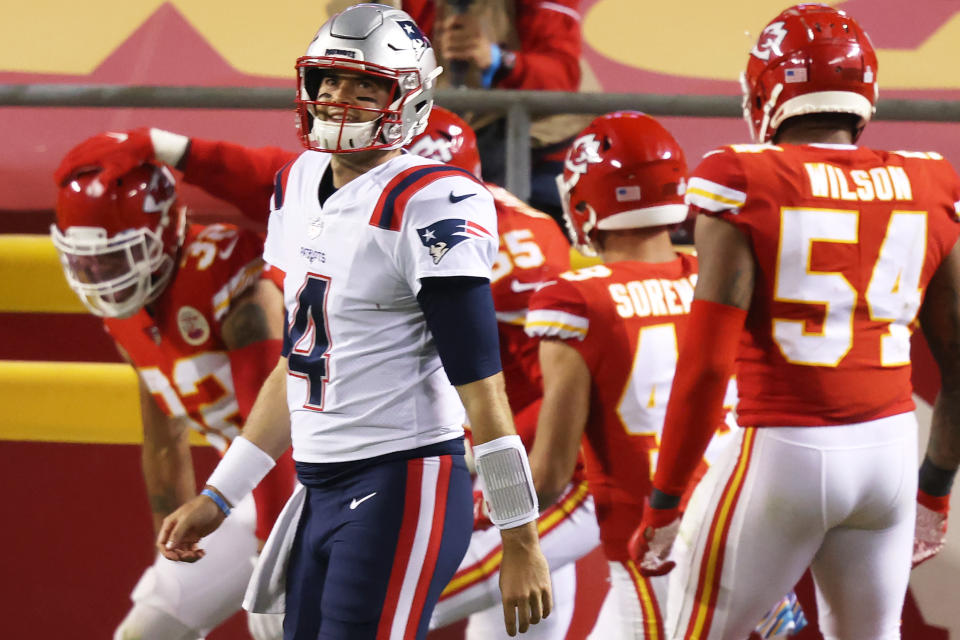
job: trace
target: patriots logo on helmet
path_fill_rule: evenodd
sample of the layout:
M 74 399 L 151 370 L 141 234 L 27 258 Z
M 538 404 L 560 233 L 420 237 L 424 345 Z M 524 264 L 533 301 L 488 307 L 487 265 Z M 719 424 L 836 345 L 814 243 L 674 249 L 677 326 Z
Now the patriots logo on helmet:
M 482 226 L 472 221 L 464 219 L 444 219 L 417 230 L 422 243 L 428 250 L 433 260 L 434 264 L 438 264 L 441 259 L 454 247 L 462 242 L 471 238 L 485 238 L 492 239 L 493 235 Z
M 417 58 L 419 59 L 426 48 L 430 46 L 429 40 L 416 24 L 411 20 L 397 21 L 397 23 L 410 40 Z

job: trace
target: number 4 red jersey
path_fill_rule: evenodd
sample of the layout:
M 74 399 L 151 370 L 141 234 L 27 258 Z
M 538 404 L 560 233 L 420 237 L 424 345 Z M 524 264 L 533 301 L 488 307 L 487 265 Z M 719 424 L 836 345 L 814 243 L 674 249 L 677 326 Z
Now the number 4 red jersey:
M 686 198 L 694 211 L 720 217 L 738 227 L 749 240 L 757 262 L 756 282 L 738 357 L 739 424 L 754 426 L 817 426 L 863 422 L 913 409 L 910 381 L 910 338 L 925 289 L 935 271 L 957 240 L 960 181 L 948 163 L 937 153 L 885 152 L 847 145 L 734 145 L 707 154 L 691 178 Z
M 215 224 L 210 226 L 188 225 L 178 269 L 169 285 L 151 306 L 152 314 L 143 309 L 129 318 L 106 318 L 105 327 L 136 369 L 162 411 L 169 416 L 187 419 L 190 426 L 205 435 L 208 441 L 222 453 L 230 441 L 239 433 L 242 422 L 234 392 L 232 373 L 226 347 L 221 336 L 221 325 L 233 301 L 261 277 L 263 241 L 258 234 L 226 224 Z

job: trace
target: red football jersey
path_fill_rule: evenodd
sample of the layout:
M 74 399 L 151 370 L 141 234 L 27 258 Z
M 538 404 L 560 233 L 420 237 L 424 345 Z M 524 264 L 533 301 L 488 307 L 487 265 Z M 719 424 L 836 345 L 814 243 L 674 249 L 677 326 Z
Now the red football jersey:
M 586 477 L 595 500 L 602 544 L 609 560 L 627 560 L 626 542 L 641 519 L 643 498 L 650 493 L 658 448 L 678 353 L 677 346 L 685 328 L 696 282 L 697 264 L 695 256 L 681 254 L 669 263 L 653 264 L 627 261 L 593 266 L 561 274 L 556 283 L 543 287 L 532 297 L 526 323 L 527 332 L 538 337 L 562 339 L 581 354 L 591 373 L 590 409 L 585 430 Z
M 128 319 L 104 319 L 105 327 L 130 360 L 162 411 L 168 416 L 186 419 L 191 427 L 204 434 L 209 442 L 222 453 L 240 430 L 242 422 L 234 392 L 233 379 L 226 347 L 221 336 L 221 326 L 233 300 L 261 277 L 263 240 L 258 234 L 226 224 L 216 224 L 208 226 L 189 225 L 178 269 L 167 288 L 152 305 L 152 314 L 143 309 Z
M 499 238 L 499 253 L 492 269 L 492 295 L 499 323 L 501 357 L 508 398 L 515 416 L 541 395 L 537 340 L 524 334 L 524 324 L 530 298 L 537 289 L 570 267 L 570 245 L 557 223 L 548 215 L 533 208 L 498 186 L 487 184 L 495 199 Z M 536 425 L 517 422 L 517 427 L 522 439 L 529 445 Z
M 886 152 L 845 145 L 735 145 L 707 153 L 688 184 L 687 201 L 695 211 L 719 217 L 737 226 L 748 238 L 757 261 L 756 284 L 743 335 L 736 368 L 740 397 L 737 414 L 741 425 L 757 426 L 817 426 L 863 422 L 911 410 L 910 336 L 928 282 L 957 239 L 960 181 L 951 167 L 938 153 Z

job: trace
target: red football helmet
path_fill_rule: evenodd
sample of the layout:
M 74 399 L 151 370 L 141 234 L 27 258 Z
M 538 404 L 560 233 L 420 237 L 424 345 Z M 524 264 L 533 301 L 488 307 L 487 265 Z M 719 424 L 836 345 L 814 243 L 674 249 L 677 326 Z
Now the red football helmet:
M 822 4 L 799 4 L 784 11 L 765 27 L 750 54 L 746 69 L 741 78 L 744 96 L 743 107 L 744 115 L 756 142 L 767 143 L 787 118 L 814 113 L 848 113 L 860 117 L 860 130 L 869 121 L 874 111 L 878 93 L 877 76 L 877 58 L 869 38 L 856 21 L 844 12 Z
M 425 130 L 413 139 L 407 147 L 409 152 L 420 156 L 437 160 L 469 171 L 479 178 L 481 177 L 481 162 L 475 134 L 471 127 L 456 114 L 434 104 Z
M 92 314 L 108 317 L 128 317 L 158 297 L 173 275 L 185 228 L 185 207 L 178 202 L 175 180 L 168 167 L 147 162 L 105 185 L 99 179 L 100 169 L 71 177 L 59 190 L 56 205 L 56 224 L 51 225 L 51 236 L 58 251 L 68 283 Z
M 594 244 L 598 230 L 631 229 L 669 225 L 681 222 L 687 217 L 687 208 L 683 200 L 686 187 L 687 167 L 682 149 L 670 133 L 653 118 L 640 112 L 620 111 L 598 117 L 581 132 L 567 151 L 563 173 L 556 178 L 571 240 L 575 247 L 586 255 L 596 255 Z

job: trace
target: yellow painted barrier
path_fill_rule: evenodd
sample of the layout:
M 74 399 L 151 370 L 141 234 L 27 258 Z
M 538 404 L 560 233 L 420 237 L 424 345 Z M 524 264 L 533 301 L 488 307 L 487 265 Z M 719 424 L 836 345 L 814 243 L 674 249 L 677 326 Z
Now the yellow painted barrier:
M 142 435 L 136 373 L 127 364 L 5 361 L 0 361 L 0 440 L 63 442 L 108 444 L 136 444 L 142 442 Z M 202 445 L 206 441 L 198 434 L 191 432 L 191 444 Z
M 71 313 L 82 313 L 87 311 L 67 284 L 62 271 L 57 253 L 49 237 L 45 235 L 0 234 L 0 312 Z
M 34 235 L 0 234 L 0 312 L 69 313 L 84 313 L 86 310 L 66 283 L 56 251 L 48 237 L 44 235 Z M 570 248 L 571 268 L 576 269 L 600 263 L 599 258 L 585 256 Z M 682 252 L 685 247 L 678 247 Z

